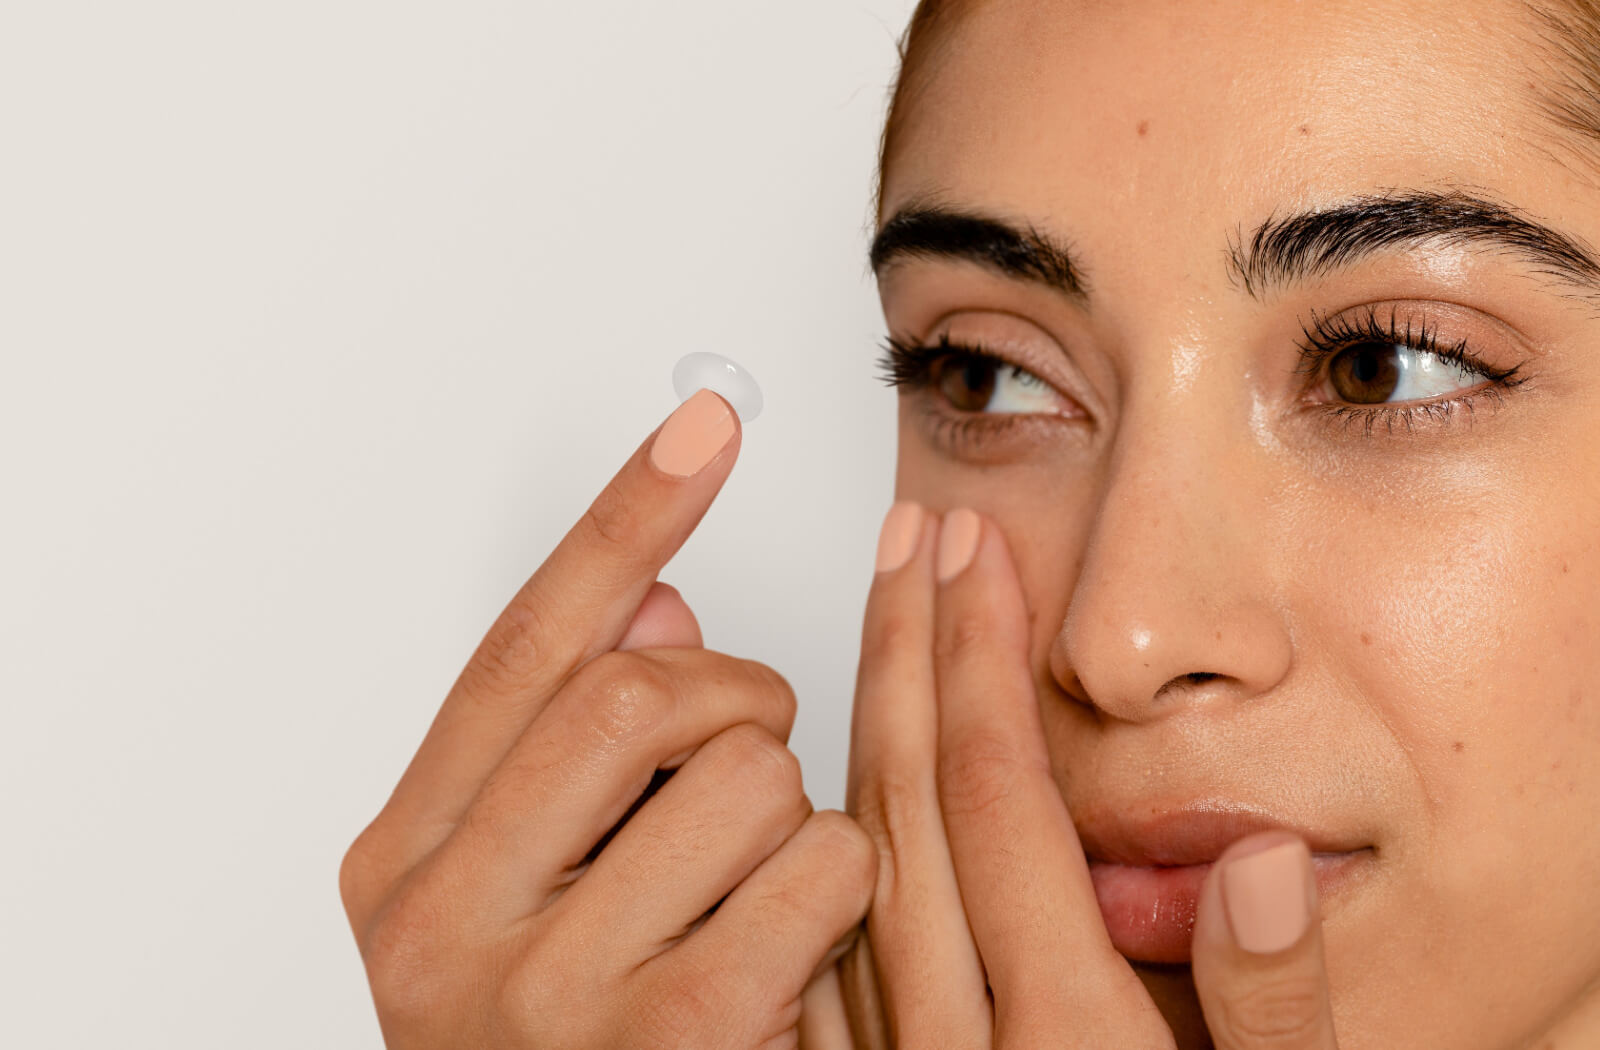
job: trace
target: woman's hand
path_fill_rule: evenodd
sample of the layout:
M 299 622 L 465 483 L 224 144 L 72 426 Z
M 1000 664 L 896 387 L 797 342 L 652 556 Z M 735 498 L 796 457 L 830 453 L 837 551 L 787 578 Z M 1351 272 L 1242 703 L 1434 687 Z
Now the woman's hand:
M 950 512 L 941 525 L 931 514 L 916 525 L 914 552 L 905 566 L 879 571 L 867 603 L 853 733 L 848 808 L 878 843 L 879 879 L 864 937 L 842 962 L 844 992 L 859 1047 L 1152 1048 L 1176 1046 L 1174 1035 L 1133 970 L 1110 942 L 1074 826 L 1052 775 L 1028 662 L 1028 622 L 1018 580 L 1001 530 L 972 512 Z M 1249 836 L 1231 845 L 1206 874 L 1194 926 L 1193 973 L 1208 1028 L 1220 1050 L 1331 1050 L 1335 1043 L 1309 853 L 1296 835 L 1274 830 Z M 1237 870 L 1232 881 L 1259 913 L 1234 912 L 1246 937 L 1268 953 L 1246 952 L 1232 932 L 1219 878 L 1231 860 L 1290 842 L 1285 870 L 1301 878 L 1302 898 L 1260 892 L 1270 872 Z M 1302 899 L 1311 919 L 1295 939 L 1293 911 Z M 958 570 L 964 532 L 977 543 L 969 565 Z M 880 565 L 892 547 L 893 520 L 880 547 Z
M 876 853 L 864 832 L 842 813 L 813 813 L 787 740 L 796 708 L 790 685 L 766 665 L 704 650 L 694 618 L 673 589 L 653 580 L 702 518 L 737 457 L 738 423 L 721 399 L 704 391 L 684 404 L 634 455 L 500 615 L 457 680 L 385 807 L 349 848 L 339 875 L 343 901 L 365 964 L 385 1039 L 390 1048 L 498 1047 L 771 1047 L 796 1045 L 803 990 L 849 942 L 871 898 Z

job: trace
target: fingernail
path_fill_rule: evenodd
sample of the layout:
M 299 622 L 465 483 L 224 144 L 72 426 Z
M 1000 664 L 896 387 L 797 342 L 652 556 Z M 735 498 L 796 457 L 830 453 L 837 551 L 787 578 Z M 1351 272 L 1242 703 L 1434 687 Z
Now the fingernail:
M 919 504 L 909 501 L 897 501 L 887 513 L 881 528 L 876 557 L 876 572 L 896 571 L 907 563 L 915 550 L 923 526 L 924 510 Z
M 650 451 L 650 459 L 659 470 L 678 477 L 690 477 L 707 465 L 727 443 L 734 433 L 734 424 L 728 404 L 709 389 L 702 388 L 678 407 L 668 418 L 658 433 Z
M 967 508 L 958 508 L 945 514 L 941 524 L 937 563 L 938 582 L 947 582 L 966 568 L 972 560 L 979 540 L 981 525 L 977 513 Z
M 1223 894 L 1230 924 L 1237 943 L 1247 951 L 1264 954 L 1282 951 L 1298 941 L 1306 929 L 1309 919 L 1307 880 L 1311 866 L 1309 854 L 1301 842 L 1290 842 L 1230 861 L 1223 871 Z

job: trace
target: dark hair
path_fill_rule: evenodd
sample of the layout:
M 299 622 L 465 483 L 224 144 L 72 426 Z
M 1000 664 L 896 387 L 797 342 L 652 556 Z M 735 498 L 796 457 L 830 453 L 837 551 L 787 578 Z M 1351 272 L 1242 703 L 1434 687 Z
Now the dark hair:
M 1554 157 L 1564 164 L 1566 158 L 1578 160 L 1577 175 L 1592 180 L 1600 169 L 1600 0 L 1527 0 L 1534 20 L 1535 60 L 1539 68 L 1531 68 L 1536 107 L 1557 132 L 1550 141 L 1565 157 Z
M 1530 70 L 1533 76 L 1534 105 L 1557 133 L 1548 138 L 1557 151 L 1550 156 L 1591 181 L 1600 175 L 1600 0 L 1524 0 L 1531 17 Z M 880 142 L 872 205 L 880 224 L 884 178 L 916 97 L 926 88 L 939 52 L 948 47 L 961 18 L 989 0 L 920 0 L 897 46 L 900 61 Z

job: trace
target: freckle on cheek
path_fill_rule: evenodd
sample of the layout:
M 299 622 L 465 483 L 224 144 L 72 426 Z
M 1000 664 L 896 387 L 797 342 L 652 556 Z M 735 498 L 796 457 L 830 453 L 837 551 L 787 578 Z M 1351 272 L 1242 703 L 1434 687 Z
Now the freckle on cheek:
M 1460 741 L 1455 741 L 1452 746 L 1454 751 L 1458 753 L 1464 751 L 1464 743 Z
M 1360 636 L 1361 642 L 1365 645 L 1371 646 L 1372 642 L 1370 634 L 1363 632 Z
M 1137 134 L 1142 137 L 1147 135 L 1149 127 L 1149 120 L 1141 120 L 1137 126 Z

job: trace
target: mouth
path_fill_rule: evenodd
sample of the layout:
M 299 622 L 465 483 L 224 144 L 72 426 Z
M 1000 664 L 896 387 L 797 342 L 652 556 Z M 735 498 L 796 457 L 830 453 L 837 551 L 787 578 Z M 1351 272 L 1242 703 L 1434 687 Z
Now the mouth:
M 1213 863 L 1234 841 L 1259 831 L 1281 829 L 1294 832 L 1310 847 L 1320 901 L 1325 906 L 1345 891 L 1352 878 L 1372 861 L 1376 851 L 1360 835 L 1329 832 L 1232 801 L 1206 800 L 1153 811 L 1150 806 L 1086 807 L 1079 831 L 1100 911 L 1115 949 L 1131 960 L 1155 963 L 1191 963 L 1193 930 L 1200 889 Z M 1127 815 L 1136 811 L 1152 815 L 1138 820 Z
M 1193 931 L 1199 892 L 1212 863 L 1169 866 L 1137 866 L 1090 859 L 1089 870 L 1097 901 L 1113 945 L 1119 953 L 1132 960 L 1156 963 L 1191 963 Z M 1313 853 L 1312 858 L 1317 881 L 1318 896 L 1324 907 L 1347 884 L 1354 870 L 1372 858 L 1371 847 L 1336 853 Z

